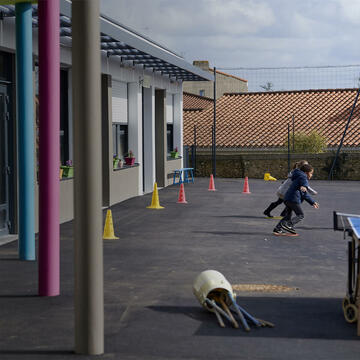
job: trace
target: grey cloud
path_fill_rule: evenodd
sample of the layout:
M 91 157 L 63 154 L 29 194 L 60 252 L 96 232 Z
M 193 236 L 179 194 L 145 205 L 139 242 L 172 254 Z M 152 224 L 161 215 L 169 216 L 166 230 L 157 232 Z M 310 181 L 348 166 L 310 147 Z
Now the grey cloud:
M 121 22 L 139 31 L 179 53 L 183 53 L 188 61 L 196 59 L 207 59 L 218 67 L 241 66 L 288 66 L 295 65 L 344 64 L 353 63 L 357 59 L 359 23 L 353 21 L 360 12 L 360 1 L 350 0 L 304 0 L 300 1 L 292 0 L 185 0 L 181 1 L 171 0 L 134 0 L 130 1 L 102 0 L 102 11 Z

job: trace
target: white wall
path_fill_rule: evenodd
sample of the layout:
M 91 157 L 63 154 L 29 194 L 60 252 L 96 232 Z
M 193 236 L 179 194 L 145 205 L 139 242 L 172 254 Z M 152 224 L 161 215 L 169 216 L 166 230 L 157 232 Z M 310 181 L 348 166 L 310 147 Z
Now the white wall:
M 181 92 L 174 95 L 174 123 L 173 127 L 174 135 L 174 147 L 178 147 L 179 153 L 182 157 L 183 155 L 183 99 L 182 92 Z
M 141 87 L 138 82 L 128 83 L 128 112 L 129 110 L 128 119 L 128 144 L 129 150 L 132 150 L 134 155 L 136 159 L 135 161 L 140 164 L 139 171 L 139 176 L 138 180 L 139 188 L 138 186 L 140 196 L 143 192 L 143 187 L 142 154 L 142 100 Z
M 144 134 L 147 134 L 144 138 L 144 170 L 145 174 L 144 179 L 145 183 L 144 185 L 145 193 L 152 192 L 155 179 L 155 115 L 155 99 L 154 87 L 153 87 L 143 89 L 144 99 Z

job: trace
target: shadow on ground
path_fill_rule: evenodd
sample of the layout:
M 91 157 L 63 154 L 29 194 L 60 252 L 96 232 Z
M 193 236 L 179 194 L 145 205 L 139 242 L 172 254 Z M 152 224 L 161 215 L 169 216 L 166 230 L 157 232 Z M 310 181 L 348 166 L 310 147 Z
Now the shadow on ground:
M 341 305 L 342 299 L 330 298 L 293 298 L 271 297 L 238 297 L 238 303 L 254 316 L 271 322 L 275 324 L 275 328 L 261 328 L 251 327 L 251 331 L 247 334 L 243 329 L 238 330 L 231 327 L 230 323 L 226 322 L 226 328 L 220 328 L 217 323 L 215 315 L 200 307 L 180 306 L 150 306 L 149 309 L 160 312 L 182 315 L 201 321 L 201 325 L 195 333 L 196 336 L 233 336 L 286 338 L 307 339 L 350 340 L 359 339 L 356 335 L 356 325 L 346 323 L 342 311 Z

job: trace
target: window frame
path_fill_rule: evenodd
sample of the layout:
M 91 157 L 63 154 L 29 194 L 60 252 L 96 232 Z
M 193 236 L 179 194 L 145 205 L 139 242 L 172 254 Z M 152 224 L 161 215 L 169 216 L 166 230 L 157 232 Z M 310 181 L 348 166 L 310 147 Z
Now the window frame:
M 128 123 L 118 122 L 113 122 L 112 125 L 113 147 L 113 156 L 117 155 L 119 159 L 124 160 L 124 158 L 128 150 L 128 140 L 129 142 L 128 135 Z M 121 136 L 122 136 L 121 132 L 124 131 L 125 141 L 123 147 L 123 152 L 120 152 L 121 148 Z M 114 132 L 114 128 L 115 130 L 115 135 Z

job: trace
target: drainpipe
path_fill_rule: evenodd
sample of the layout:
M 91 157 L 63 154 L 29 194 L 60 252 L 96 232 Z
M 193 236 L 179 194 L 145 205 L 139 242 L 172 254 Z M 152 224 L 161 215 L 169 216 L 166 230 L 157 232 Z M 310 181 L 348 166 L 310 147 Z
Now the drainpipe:
M 18 137 L 17 141 L 18 145 L 19 195 L 19 256 L 20 260 L 35 260 L 35 219 L 34 214 L 35 210 L 34 191 L 34 135 L 33 104 L 34 100 L 33 95 L 32 50 L 32 8 L 31 3 L 16 3 L 15 7 L 16 19 L 16 47 L 17 93 L 18 115 Z

